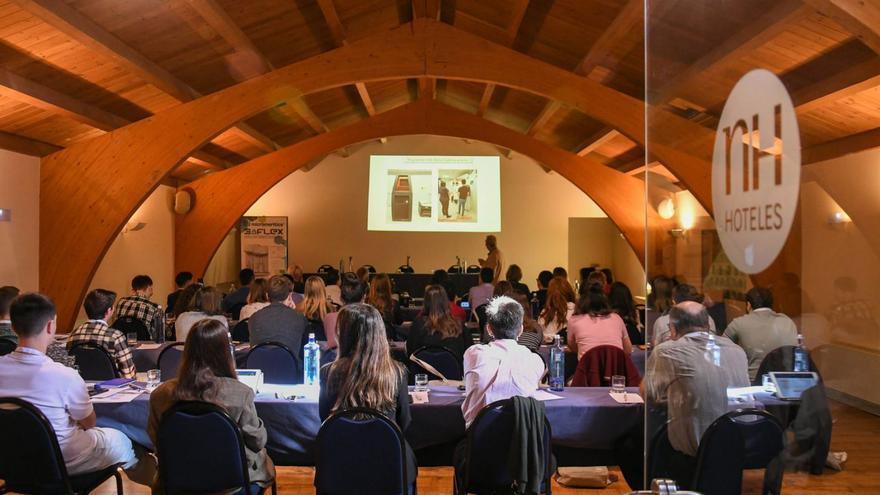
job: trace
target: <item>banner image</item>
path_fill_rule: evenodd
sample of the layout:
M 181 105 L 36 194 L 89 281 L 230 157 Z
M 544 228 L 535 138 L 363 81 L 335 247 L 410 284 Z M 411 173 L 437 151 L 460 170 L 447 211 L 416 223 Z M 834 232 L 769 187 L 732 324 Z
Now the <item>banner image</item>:
M 288 247 L 288 217 L 263 216 L 265 217 L 241 217 L 239 228 L 241 256 L 241 269 L 248 268 L 253 270 L 256 277 L 263 278 L 283 273 L 287 269 Z

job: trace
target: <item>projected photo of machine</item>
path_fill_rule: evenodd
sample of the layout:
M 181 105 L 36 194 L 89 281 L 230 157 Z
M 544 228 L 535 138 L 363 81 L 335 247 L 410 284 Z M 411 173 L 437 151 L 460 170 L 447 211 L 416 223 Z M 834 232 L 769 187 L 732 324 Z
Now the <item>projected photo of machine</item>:
M 412 217 L 412 187 L 409 175 L 397 175 L 395 179 L 391 194 L 391 213 L 392 221 L 411 221 Z

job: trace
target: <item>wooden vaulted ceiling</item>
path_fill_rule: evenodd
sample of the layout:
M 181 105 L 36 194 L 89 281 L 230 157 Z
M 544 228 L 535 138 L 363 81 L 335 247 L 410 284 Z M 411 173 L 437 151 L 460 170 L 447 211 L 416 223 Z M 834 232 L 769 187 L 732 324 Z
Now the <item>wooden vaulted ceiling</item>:
M 409 22 L 415 17 L 430 17 L 643 100 L 645 84 L 643 0 L 0 0 L 0 147 L 41 156 L 142 119 L 176 105 Z M 806 162 L 880 144 L 880 16 L 871 4 L 854 0 L 775 0 L 768 10 L 766 0 L 739 0 L 735 8 L 719 9 L 713 0 L 666 0 L 654 3 L 649 42 L 648 101 L 712 129 L 728 92 L 745 68 L 764 66 L 781 75 L 791 90 L 799 115 Z M 408 103 L 424 95 L 568 151 L 590 157 L 613 168 L 634 173 L 644 169 L 644 150 L 619 132 L 562 103 L 511 88 L 466 81 L 423 79 L 359 83 L 307 95 L 299 101 L 255 115 L 207 143 L 171 174 L 175 185 L 195 179 L 210 171 L 228 168 L 278 149 Z M 680 23 L 679 19 L 701 19 L 702 23 Z

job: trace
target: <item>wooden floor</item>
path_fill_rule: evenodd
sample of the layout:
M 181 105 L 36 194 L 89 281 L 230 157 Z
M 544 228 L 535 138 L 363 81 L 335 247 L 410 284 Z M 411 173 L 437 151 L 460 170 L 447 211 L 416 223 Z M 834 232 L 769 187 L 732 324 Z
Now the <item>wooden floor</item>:
M 833 403 L 833 413 L 835 421 L 832 444 L 832 451 L 846 451 L 850 457 L 843 472 L 827 471 L 825 475 L 817 476 L 800 473 L 786 473 L 783 492 L 795 495 L 874 494 L 880 494 L 880 418 L 844 405 Z M 278 492 L 286 494 L 313 494 L 312 480 L 314 472 L 313 468 L 295 467 L 278 467 Z M 418 493 L 422 495 L 452 494 L 452 468 L 419 468 Z M 561 495 L 596 493 L 611 495 L 625 494 L 631 491 L 618 471 L 613 469 L 620 479 L 604 490 L 563 488 L 554 483 L 553 493 Z M 743 494 L 759 494 L 761 489 L 762 471 L 746 473 Z M 126 482 L 125 493 L 129 495 L 148 494 L 149 490 L 145 487 Z M 115 486 L 112 482 L 104 485 L 95 492 L 100 495 L 110 495 L 115 493 Z

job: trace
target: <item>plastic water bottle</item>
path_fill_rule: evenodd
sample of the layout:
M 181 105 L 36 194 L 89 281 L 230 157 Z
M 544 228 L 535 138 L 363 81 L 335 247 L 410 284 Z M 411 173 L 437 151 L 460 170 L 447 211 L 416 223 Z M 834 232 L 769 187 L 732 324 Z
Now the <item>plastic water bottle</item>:
M 565 369 L 565 355 L 560 336 L 555 334 L 553 344 L 550 350 L 550 379 L 549 377 L 550 390 L 555 391 L 564 391 Z
M 320 384 L 319 370 L 320 366 L 320 346 L 315 342 L 315 333 L 310 333 L 308 337 L 308 342 L 304 347 L 303 353 L 304 359 L 304 381 L 305 385 L 316 386 Z
M 798 334 L 797 337 L 798 344 L 793 353 L 793 371 L 798 372 L 806 372 L 810 370 L 808 351 L 804 345 L 804 339 L 802 334 Z
M 704 356 L 706 360 L 714 365 L 714 366 L 719 367 L 721 366 L 721 362 L 720 346 L 718 346 L 715 340 L 715 336 L 712 332 L 708 332 L 708 338 L 706 344 L 706 350 Z

